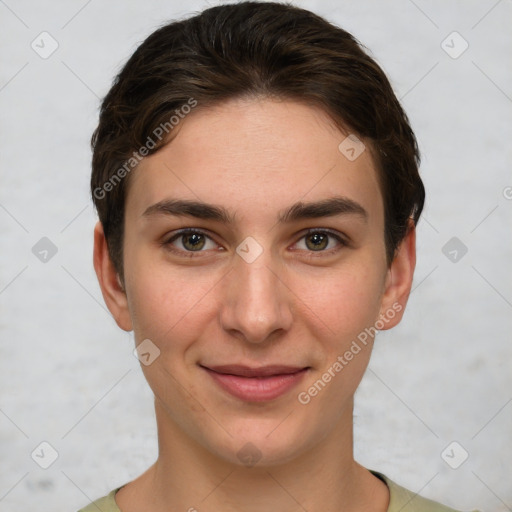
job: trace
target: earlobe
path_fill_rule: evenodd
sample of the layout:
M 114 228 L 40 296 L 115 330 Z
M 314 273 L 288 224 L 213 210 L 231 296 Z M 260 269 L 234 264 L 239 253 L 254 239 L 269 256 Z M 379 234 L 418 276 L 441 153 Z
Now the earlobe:
M 381 308 L 379 317 L 384 325 L 381 330 L 386 330 L 391 328 L 399 323 L 403 315 L 411 289 L 416 260 L 416 237 L 415 226 L 411 219 L 407 234 L 400 244 L 397 250 L 394 258 L 388 270 L 383 297 L 382 296 Z
M 130 331 L 133 329 L 128 306 L 127 296 L 118 274 L 111 260 L 101 221 L 98 221 L 94 230 L 94 244 L 93 261 L 95 270 L 105 303 L 113 316 L 118 326 L 125 331 Z

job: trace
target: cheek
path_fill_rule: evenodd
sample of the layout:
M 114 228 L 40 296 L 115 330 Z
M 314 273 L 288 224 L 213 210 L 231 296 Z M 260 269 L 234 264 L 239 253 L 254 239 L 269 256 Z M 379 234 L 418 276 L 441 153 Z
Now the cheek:
M 131 296 L 129 303 L 136 343 L 138 345 L 148 339 L 154 344 L 156 357 L 149 365 L 141 365 L 146 379 L 152 390 L 162 404 L 174 404 L 167 412 L 179 423 L 185 420 L 176 412 L 184 408 L 194 412 L 200 413 L 205 409 L 189 397 L 199 394 L 194 381 L 190 379 L 189 372 L 194 362 L 189 355 L 189 349 L 203 336 L 212 319 L 212 309 L 207 307 L 214 296 L 215 284 L 219 279 L 217 275 L 203 276 L 191 270 L 170 272 L 168 266 L 165 272 L 160 268 L 141 265 L 133 268 L 144 269 L 131 276 L 129 289 Z
M 219 279 L 218 275 L 195 272 L 192 268 L 176 270 L 171 272 L 168 267 L 144 265 L 135 261 L 133 267 L 138 269 L 135 275 L 130 276 L 128 288 L 130 313 L 137 342 L 149 338 L 158 346 L 162 353 L 173 352 L 184 349 L 191 342 L 199 336 L 204 325 L 208 320 L 208 313 L 205 307 L 213 295 L 215 284 Z
M 375 267 L 369 264 L 366 268 L 356 265 L 335 269 L 328 273 L 323 268 L 321 273 L 316 276 L 304 275 L 297 279 L 292 288 L 302 303 L 311 311 L 310 315 L 311 321 L 316 323 L 316 329 L 320 329 L 337 349 L 341 349 L 343 343 L 349 341 L 367 327 L 373 325 L 379 314 L 382 291 L 382 277 Z
M 373 327 L 378 318 L 382 288 L 382 275 L 376 271 L 362 271 L 354 266 L 353 269 L 346 268 L 335 273 L 320 286 L 311 291 L 304 281 L 303 293 L 315 314 L 311 316 L 310 330 L 322 346 L 322 354 L 315 372 L 312 376 L 298 391 L 297 400 L 303 410 L 308 412 L 303 426 L 305 430 L 309 428 L 320 436 L 328 434 L 333 425 L 339 421 L 347 407 L 351 406 L 353 396 L 364 374 L 370 358 L 373 341 Z M 318 426 L 315 418 L 322 418 L 322 426 Z

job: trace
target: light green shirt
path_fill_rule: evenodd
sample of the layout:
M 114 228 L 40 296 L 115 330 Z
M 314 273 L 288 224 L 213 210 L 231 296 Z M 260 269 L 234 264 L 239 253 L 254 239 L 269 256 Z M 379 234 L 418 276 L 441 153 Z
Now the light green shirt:
M 389 489 L 390 496 L 390 500 L 387 512 L 459 512 L 453 509 L 436 502 L 422 497 L 398 485 L 381 473 L 371 470 L 371 473 L 385 482 Z M 115 501 L 115 493 L 124 486 L 122 486 L 113 490 L 107 495 L 95 501 L 77 512 L 122 512 L 117 505 Z

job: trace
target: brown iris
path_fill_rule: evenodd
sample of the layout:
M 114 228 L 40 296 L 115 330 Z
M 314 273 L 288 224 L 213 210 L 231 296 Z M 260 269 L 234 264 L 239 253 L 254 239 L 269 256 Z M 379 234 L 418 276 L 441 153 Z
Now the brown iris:
M 188 250 L 195 251 L 199 250 L 203 248 L 205 244 L 205 239 L 204 235 L 197 233 L 190 233 L 182 236 L 182 242 L 184 247 Z
M 318 250 L 325 249 L 328 243 L 328 235 L 324 233 L 314 233 L 307 236 L 306 239 L 306 246 L 310 249 L 315 251 Z

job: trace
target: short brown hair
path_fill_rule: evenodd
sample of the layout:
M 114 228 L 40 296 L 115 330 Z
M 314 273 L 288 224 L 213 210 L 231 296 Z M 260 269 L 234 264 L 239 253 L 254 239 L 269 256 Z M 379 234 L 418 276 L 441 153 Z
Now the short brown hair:
M 411 218 L 416 225 L 423 208 L 425 192 L 418 170 L 420 159 L 416 138 L 384 72 L 351 34 L 309 11 L 284 3 L 250 1 L 209 8 L 187 19 L 169 23 L 156 30 L 140 45 L 122 69 L 102 103 L 98 125 L 91 140 L 93 151 L 91 185 L 92 197 L 104 230 L 112 262 L 123 281 L 123 237 L 125 202 L 131 166 L 135 168 L 140 151 L 145 155 L 154 153 L 170 140 L 170 135 L 155 141 L 154 132 L 162 125 L 171 136 L 170 117 L 193 99 L 200 108 L 238 97 L 260 96 L 295 100 L 322 108 L 343 132 L 349 131 L 369 144 L 378 172 L 384 204 L 386 256 L 389 264 L 393 260 L 397 247 L 408 231 Z

